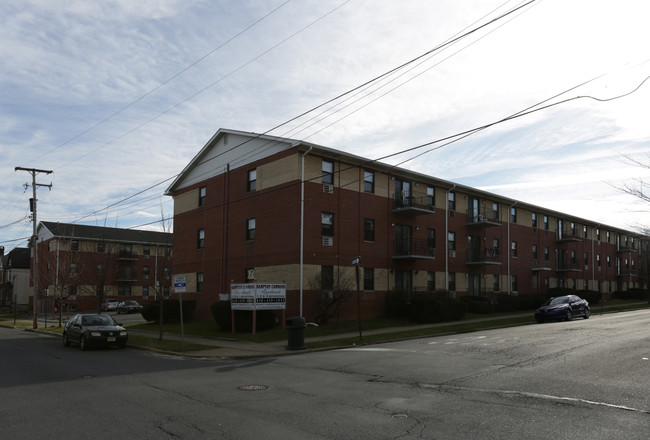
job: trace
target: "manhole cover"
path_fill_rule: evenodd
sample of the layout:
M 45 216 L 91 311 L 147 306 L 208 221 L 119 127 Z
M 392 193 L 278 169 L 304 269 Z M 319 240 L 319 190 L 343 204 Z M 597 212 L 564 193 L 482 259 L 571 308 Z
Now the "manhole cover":
M 395 413 L 391 415 L 394 418 L 408 418 L 408 415 L 403 413 Z
M 243 385 L 239 387 L 238 388 L 238 389 L 246 391 L 257 391 L 266 390 L 270 387 L 266 385 Z

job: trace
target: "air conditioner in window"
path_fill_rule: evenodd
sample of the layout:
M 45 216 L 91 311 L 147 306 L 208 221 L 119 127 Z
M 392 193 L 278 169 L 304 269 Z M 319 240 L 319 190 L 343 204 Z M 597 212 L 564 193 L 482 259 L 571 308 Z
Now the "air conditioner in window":
M 322 240 L 323 246 L 333 246 L 333 237 L 322 237 Z
M 330 184 L 324 183 L 323 186 L 323 191 L 324 193 L 333 194 L 334 192 L 334 186 Z

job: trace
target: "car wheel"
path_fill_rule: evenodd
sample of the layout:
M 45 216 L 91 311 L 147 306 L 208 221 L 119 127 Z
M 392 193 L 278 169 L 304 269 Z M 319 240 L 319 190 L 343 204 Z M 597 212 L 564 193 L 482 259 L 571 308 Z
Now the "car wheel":
M 590 316 L 590 309 L 588 308 L 586 308 L 583 317 L 584 319 L 588 319 Z
M 68 346 L 70 346 L 70 342 L 67 333 L 64 332 L 63 335 L 63 345 L 67 347 Z
M 566 321 L 571 321 L 573 319 L 573 315 L 571 311 L 572 310 L 568 310 L 566 316 Z
M 81 336 L 79 344 L 80 349 L 83 351 L 85 351 L 87 348 L 87 344 L 84 336 Z

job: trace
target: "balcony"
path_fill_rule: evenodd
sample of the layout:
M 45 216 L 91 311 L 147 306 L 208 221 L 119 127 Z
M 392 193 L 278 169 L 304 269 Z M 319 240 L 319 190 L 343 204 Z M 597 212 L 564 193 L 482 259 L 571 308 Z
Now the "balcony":
M 476 247 L 476 248 L 468 250 L 467 265 L 501 265 L 500 252 L 500 247 Z
M 540 260 L 539 260 L 535 258 L 532 261 L 531 265 L 531 269 L 533 272 L 546 271 L 551 271 L 550 262 L 548 259 Z
M 619 253 L 635 252 L 638 250 L 634 248 L 634 244 L 629 244 L 628 242 L 624 242 L 624 243 L 617 244 L 617 247 L 616 252 Z
M 616 276 L 635 276 L 637 275 L 637 271 L 635 266 L 631 266 L 627 265 L 628 266 L 622 265 L 624 266 L 617 267 Z
M 392 258 L 394 260 L 412 260 L 416 259 L 429 260 L 435 260 L 435 248 L 429 246 L 428 240 L 424 239 L 396 239 L 394 242 L 394 252 Z
M 467 215 L 466 225 L 471 227 L 475 226 L 477 227 L 500 226 L 502 225 L 498 218 L 498 212 L 496 212 L 491 209 L 484 208 L 476 212 L 468 210 Z
M 137 259 L 138 258 L 134 255 L 132 251 L 120 250 L 118 253 L 118 260 L 136 261 Z
M 396 214 L 401 214 L 411 216 L 425 215 L 434 213 L 435 211 L 431 197 L 423 193 L 419 193 L 414 191 L 406 191 L 400 194 L 393 194 L 393 208 L 392 212 Z
M 566 227 L 562 227 L 556 231 L 556 242 L 581 242 L 583 239 L 579 236 L 576 228 Z
M 582 270 L 579 263 L 575 261 L 571 262 L 568 262 L 558 261 L 556 265 L 556 272 L 581 272 Z

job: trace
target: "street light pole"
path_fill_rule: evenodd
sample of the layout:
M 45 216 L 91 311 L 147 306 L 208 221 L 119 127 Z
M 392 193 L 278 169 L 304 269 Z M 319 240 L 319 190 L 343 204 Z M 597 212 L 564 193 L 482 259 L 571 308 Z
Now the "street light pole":
M 15 167 L 15 171 L 28 171 L 32 176 L 32 190 L 33 196 L 31 206 L 32 213 L 33 233 L 30 241 L 32 246 L 33 256 L 33 286 L 34 290 L 33 295 L 33 327 L 34 329 L 38 328 L 38 313 L 37 309 L 38 295 L 38 265 L 37 232 L 37 201 L 36 190 L 37 186 L 43 186 L 48 187 L 51 191 L 52 184 L 36 184 L 36 174 L 40 173 L 51 174 L 52 170 L 44 170 L 29 168 Z

